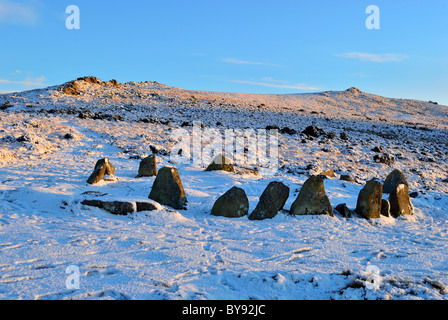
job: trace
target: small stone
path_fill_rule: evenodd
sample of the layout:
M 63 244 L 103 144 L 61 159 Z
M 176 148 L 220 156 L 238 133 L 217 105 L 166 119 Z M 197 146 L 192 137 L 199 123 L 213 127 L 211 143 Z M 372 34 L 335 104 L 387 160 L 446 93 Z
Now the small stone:
M 378 163 L 382 163 L 390 166 L 395 163 L 395 159 L 392 155 L 386 154 L 378 154 L 373 157 L 374 161 Z
M 110 164 L 109 158 L 106 158 L 98 160 L 92 173 L 88 179 L 87 182 L 89 184 L 93 184 L 97 183 L 103 179 L 104 175 L 106 175 L 113 176 L 115 173 L 115 169 L 111 163 Z
M 346 140 L 344 141 L 348 140 L 348 136 L 346 132 L 341 132 L 340 135 L 340 139 L 342 140 Z
M 279 211 L 282 210 L 289 196 L 290 188 L 280 182 L 274 182 L 276 181 L 270 183 L 265 190 L 264 190 L 256 207 L 249 217 L 250 220 L 257 220 L 270 219 L 276 216 Z
M 345 203 L 341 204 L 340 204 L 335 207 L 335 210 L 340 213 L 343 217 L 347 218 L 351 218 L 352 216 L 353 211 L 349 209 Z
M 229 190 L 223 195 L 217 199 L 212 208 L 211 214 L 215 216 L 221 216 L 231 218 L 237 218 L 242 217 L 247 215 L 249 210 L 249 204 L 248 199 L 244 190 L 238 187 L 234 187 Z
M 339 177 L 341 178 L 339 179 L 344 181 L 356 183 L 356 179 L 355 181 L 350 175 L 342 175 Z
M 153 200 L 163 205 L 169 206 L 175 209 L 183 209 L 185 204 L 187 203 L 187 199 L 177 168 L 171 167 L 164 167 L 159 171 L 155 180 L 152 187 L 151 191 L 149 195 L 149 199 Z
M 408 195 L 412 198 L 417 198 L 419 196 L 419 192 L 415 191 L 416 192 L 412 192 Z
M 297 131 L 289 127 L 286 127 L 282 128 L 280 132 L 283 134 L 293 135 L 297 133 Z
M 314 137 L 316 138 L 320 136 L 325 134 L 325 131 L 322 129 L 318 127 L 314 126 L 308 126 L 302 133 L 308 136 Z
M 330 169 L 320 173 L 319 176 L 323 176 L 327 178 L 332 178 L 336 177 L 336 175 L 333 169 Z
M 333 210 L 329 199 L 325 192 L 324 183 L 323 179 L 317 176 L 311 176 L 304 184 L 301 189 L 297 198 L 292 205 L 290 211 L 290 215 L 328 215 L 333 216 Z
M 380 146 L 377 146 L 373 148 L 372 151 L 379 153 L 387 153 L 386 149 L 384 147 Z
M 225 155 L 219 154 L 206 169 L 205 171 L 217 171 L 215 170 L 221 171 L 225 171 L 233 173 L 235 173 L 235 170 L 233 165 L 229 159 L 224 156 Z
M 138 212 L 147 211 L 151 211 L 158 210 L 158 208 L 154 203 L 148 202 L 136 202 L 136 211 Z

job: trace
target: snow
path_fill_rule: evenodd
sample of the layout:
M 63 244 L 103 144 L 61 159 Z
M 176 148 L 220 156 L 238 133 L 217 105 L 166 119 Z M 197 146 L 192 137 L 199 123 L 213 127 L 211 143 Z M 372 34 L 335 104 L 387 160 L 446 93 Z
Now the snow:
M 117 88 L 83 84 L 84 94 L 76 97 L 63 95 L 54 88 L 0 96 L 0 102 L 9 101 L 15 106 L 0 113 L 0 299 L 216 299 L 221 300 L 278 299 L 448 299 L 448 184 L 441 181 L 447 178 L 447 150 L 448 108 L 422 102 L 384 98 L 364 93 L 333 92 L 305 95 L 255 95 L 188 91 L 153 83 L 129 83 Z M 136 178 L 140 158 L 152 153 L 151 146 L 158 149 L 158 168 L 171 165 L 169 153 L 174 144 L 169 134 L 184 121 L 200 120 L 209 127 L 242 129 L 248 127 L 258 129 L 274 124 L 302 131 L 308 124 L 318 125 L 326 131 L 348 132 L 350 141 L 317 139 L 303 143 L 301 134 L 279 136 L 280 169 L 275 176 L 204 171 L 204 166 L 176 163 L 188 198 L 187 210 L 177 210 L 159 205 L 155 211 L 135 213 L 127 216 L 114 216 L 100 209 L 81 205 L 84 199 L 147 201 L 154 177 Z M 374 177 L 382 180 L 395 168 L 403 170 L 409 181 L 410 191 L 419 191 L 418 197 L 412 200 L 415 210 L 415 216 L 366 220 L 359 217 L 345 218 L 336 212 L 334 216 L 290 216 L 287 212 L 308 176 L 331 168 L 339 175 L 350 174 L 358 183 L 326 178 L 325 187 L 333 207 L 342 202 L 354 210 L 358 194 L 366 181 Z M 210 212 L 215 200 L 233 186 L 243 187 L 249 199 L 250 212 L 254 209 L 262 192 L 271 181 L 281 181 L 292 189 L 284 210 L 271 220 L 251 221 L 246 217 L 234 219 L 212 216 Z M 88 186 L 86 182 L 97 160 L 107 156 L 116 169 L 115 179 Z M 87 108 L 93 112 L 120 113 L 124 121 L 81 119 L 68 108 Z M 393 167 L 374 162 L 372 148 L 380 145 L 395 155 L 397 160 Z M 67 269 L 71 264 L 80 268 L 80 289 L 66 288 Z M 378 290 L 368 288 L 368 266 L 378 266 L 381 280 Z M 172 121 L 168 124 L 137 122 L 147 117 Z M 435 162 L 427 161 L 421 157 L 433 157 Z M 309 111 L 326 112 L 317 115 Z M 68 132 L 72 139 L 63 138 Z M 255 108 L 263 102 L 266 107 Z M 219 120 L 224 127 L 215 126 Z

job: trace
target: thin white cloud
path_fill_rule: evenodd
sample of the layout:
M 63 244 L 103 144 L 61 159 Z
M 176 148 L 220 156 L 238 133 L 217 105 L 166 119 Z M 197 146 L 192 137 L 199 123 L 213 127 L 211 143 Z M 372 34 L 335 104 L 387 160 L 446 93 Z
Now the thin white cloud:
M 37 16 L 35 6 L 28 2 L 28 3 L 6 0 L 0 0 L 0 22 L 4 22 L 20 24 L 27 24 L 31 25 L 35 24 L 37 20 Z
M 249 65 L 258 65 L 267 66 L 278 67 L 282 67 L 281 65 L 268 63 L 254 61 L 242 60 L 231 58 L 223 58 L 222 61 L 230 64 Z
M 45 85 L 46 78 L 42 75 L 42 76 L 35 78 L 28 77 L 21 81 L 18 81 L 6 79 L 0 79 L 0 84 L 9 84 L 22 85 L 24 90 L 25 89 L 29 89 L 35 87 L 41 87 Z
M 314 87 L 304 84 L 289 84 L 289 82 L 280 80 L 274 80 L 270 78 L 269 77 L 270 81 L 269 82 L 265 81 L 261 81 L 239 80 L 230 80 L 230 82 L 253 85 L 257 86 L 261 86 L 273 88 L 287 89 L 300 90 L 319 90 L 319 88 Z M 266 80 L 268 79 L 267 78 L 263 78 Z
M 406 55 L 400 54 L 391 53 L 379 54 L 368 53 L 356 52 L 347 52 L 349 53 L 335 54 L 335 56 L 363 61 L 380 63 L 389 62 L 398 62 L 408 58 Z

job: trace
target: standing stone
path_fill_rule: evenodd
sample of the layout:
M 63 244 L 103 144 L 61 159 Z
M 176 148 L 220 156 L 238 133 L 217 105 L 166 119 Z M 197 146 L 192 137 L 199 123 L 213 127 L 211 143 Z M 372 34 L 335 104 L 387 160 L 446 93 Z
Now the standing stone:
M 383 186 L 383 193 L 391 193 L 391 191 L 395 189 L 398 185 L 403 184 L 407 186 L 409 185 L 405 176 L 400 170 L 396 169 L 395 169 L 387 176 Z
M 290 188 L 280 182 L 276 182 L 274 181 L 269 184 L 265 190 L 264 190 L 256 207 L 249 217 L 250 220 L 257 220 L 270 219 L 276 216 L 278 212 L 283 208 L 289 196 Z
M 229 159 L 224 156 L 225 155 L 219 154 L 206 169 L 205 171 L 213 171 L 218 170 L 225 171 L 233 173 L 235 173 L 235 170 L 233 165 Z
M 373 180 L 369 180 L 359 194 L 357 202 L 356 211 L 359 215 L 367 219 L 371 219 L 380 218 L 381 212 L 382 189 L 382 185 L 380 182 Z
M 110 164 L 109 158 L 105 158 L 97 161 L 97 162 L 92 173 L 88 179 L 86 183 L 93 184 L 97 183 L 102 180 L 105 174 L 110 175 L 114 175 L 115 171 L 115 169 L 111 163 Z
M 215 216 L 221 216 L 231 218 L 237 218 L 242 217 L 248 214 L 249 208 L 249 204 L 248 199 L 244 190 L 237 187 L 233 187 L 223 195 L 217 199 L 213 206 L 211 214 Z
M 151 155 L 141 161 L 140 163 L 137 177 L 147 177 L 156 176 L 157 174 L 157 166 L 156 159 L 155 155 Z
M 391 215 L 396 218 L 400 216 L 407 215 L 413 215 L 414 211 L 414 208 L 412 204 L 411 199 L 409 195 L 409 191 L 408 186 L 404 184 L 400 184 L 393 190 L 391 192 L 389 196 L 390 208 Z
M 301 189 L 297 198 L 292 205 L 290 211 L 291 215 L 328 215 L 333 216 L 333 210 L 330 202 L 325 192 L 324 183 L 323 179 L 317 176 L 311 176 L 304 184 Z
M 183 209 L 187 201 L 186 195 L 178 172 L 177 168 L 171 167 L 163 167 L 158 173 L 153 185 L 150 193 L 149 198 L 163 205 L 169 206 L 175 209 Z
M 382 199 L 381 202 L 381 215 L 388 217 L 390 217 L 390 204 L 388 200 L 384 199 Z

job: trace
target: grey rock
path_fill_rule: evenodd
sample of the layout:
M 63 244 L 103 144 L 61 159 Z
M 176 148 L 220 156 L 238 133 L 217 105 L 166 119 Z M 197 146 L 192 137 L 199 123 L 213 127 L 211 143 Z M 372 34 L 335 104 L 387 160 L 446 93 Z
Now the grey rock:
M 218 170 L 225 171 L 233 173 L 235 173 L 235 170 L 233 165 L 229 159 L 224 156 L 225 155 L 219 154 L 206 169 L 205 171 L 213 171 Z
M 400 170 L 396 169 L 395 169 L 387 176 L 383 186 L 383 193 L 389 193 L 393 191 L 398 185 L 403 184 L 404 184 L 408 186 L 408 184 L 407 180 L 405 176 Z
M 213 206 L 211 214 L 215 216 L 221 216 L 231 218 L 237 218 L 242 217 L 247 215 L 249 210 L 249 204 L 248 199 L 244 190 L 237 187 L 233 187 L 220 197 L 216 201 Z
M 335 210 L 340 213 L 343 217 L 347 218 L 351 218 L 353 214 L 353 211 L 349 209 L 345 203 L 341 204 L 340 204 L 335 207 Z
M 137 177 L 147 177 L 156 176 L 157 174 L 157 162 L 156 157 L 155 155 L 151 155 L 140 161 L 140 163 Z
M 154 204 L 150 202 L 136 202 L 136 211 L 138 212 L 147 211 L 151 211 L 158 210 L 157 206 Z
M 283 184 L 284 183 L 274 181 L 270 183 L 265 190 L 264 190 L 256 207 L 249 217 L 250 220 L 257 220 L 270 219 L 276 216 L 279 211 L 282 210 L 289 196 L 290 188 Z
M 105 174 L 113 176 L 115 174 L 115 170 L 114 166 L 110 163 L 109 158 L 105 158 L 97 161 L 97 162 L 92 173 L 88 179 L 86 183 L 93 184 L 97 183 L 103 179 Z
M 388 200 L 384 199 L 382 199 L 381 202 L 381 215 L 388 217 L 390 217 L 390 204 Z
M 404 184 L 399 184 L 395 189 L 390 192 L 389 199 L 391 209 L 390 210 L 392 216 L 396 218 L 400 216 L 407 215 L 413 215 L 414 211 L 414 208 L 409 195 L 409 191 L 408 186 Z
M 369 180 L 359 194 L 358 197 L 356 209 L 355 211 L 362 217 L 367 219 L 371 219 L 380 218 L 381 212 L 382 189 L 382 185 L 380 182 L 373 180 Z
M 177 168 L 171 167 L 163 167 L 158 173 L 156 178 L 154 182 L 150 193 L 149 198 L 163 205 L 169 206 L 175 209 L 183 209 L 185 204 L 187 203 L 187 199 Z
M 131 213 L 134 212 L 134 204 L 129 202 L 119 201 L 113 201 L 91 200 L 84 200 L 84 201 L 80 203 L 83 205 L 96 207 L 107 211 L 112 214 L 117 215 L 126 215 Z
M 333 210 L 329 199 L 325 192 L 324 183 L 323 179 L 317 176 L 311 176 L 304 184 L 301 189 L 298 196 L 292 205 L 290 210 L 290 214 L 295 215 L 328 215 L 333 216 Z
M 342 175 L 339 177 L 341 178 L 339 179 L 344 181 L 356 183 L 356 179 L 355 181 L 350 175 Z

